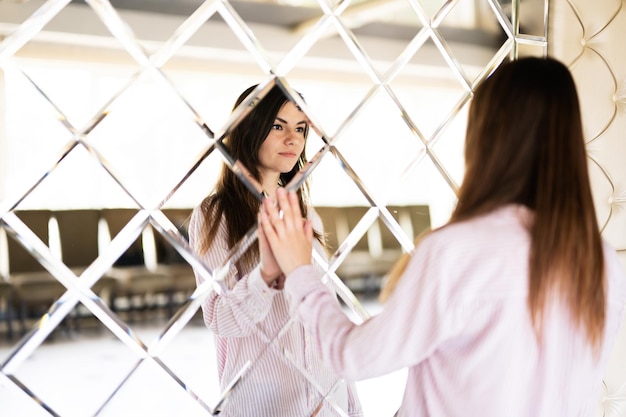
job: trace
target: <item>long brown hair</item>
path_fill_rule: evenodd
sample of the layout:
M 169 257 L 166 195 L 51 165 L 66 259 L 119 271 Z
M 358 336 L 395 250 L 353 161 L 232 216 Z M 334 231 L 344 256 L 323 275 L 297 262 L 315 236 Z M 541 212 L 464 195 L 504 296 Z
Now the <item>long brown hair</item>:
M 605 321 L 605 294 L 604 259 L 588 175 L 587 158 L 578 98 L 574 81 L 567 67 L 552 58 L 524 58 L 502 66 L 477 89 L 470 109 L 466 137 L 466 173 L 459 195 L 459 201 L 450 221 L 455 222 L 487 212 L 508 203 L 522 204 L 534 210 L 534 220 L 530 231 L 531 239 L 528 304 L 533 323 L 540 332 L 543 313 L 550 295 L 557 295 L 568 308 L 573 322 L 584 328 L 589 343 L 597 347 L 601 342 Z
M 256 223 L 260 203 L 259 196 L 255 196 L 228 166 L 223 165 L 218 181 L 213 192 L 203 200 L 201 205 L 204 229 L 200 241 L 199 253 L 205 253 L 211 246 L 218 232 L 222 216 L 224 216 L 228 233 L 227 241 L 229 248 L 234 247 Z M 224 144 L 231 156 L 240 161 L 257 181 L 261 181 L 258 156 L 260 147 L 268 135 L 282 106 L 291 100 L 277 84 L 259 101 L 255 101 L 253 110 L 233 128 L 229 135 L 224 140 Z M 259 252 L 258 245 L 255 241 L 237 263 L 248 269 L 258 263 Z M 304 149 L 291 172 L 280 174 L 280 185 L 286 185 L 307 162 Z M 297 191 L 302 212 L 306 218 L 309 199 L 307 181 Z M 232 109 L 235 110 L 258 85 L 253 85 L 241 93 Z M 308 124 L 304 133 L 305 139 L 308 134 Z
M 466 172 L 458 197 L 458 202 L 449 223 L 459 222 L 488 212 L 507 204 L 521 204 L 534 211 L 534 220 L 530 229 L 531 245 L 529 263 L 529 286 L 528 303 L 531 319 L 540 338 L 543 315 L 549 302 L 556 297 L 568 308 L 572 321 L 583 329 L 590 344 L 596 348 L 600 346 L 605 324 L 606 287 L 601 237 L 598 228 L 588 175 L 587 159 L 578 98 L 574 81 L 567 67 L 552 58 L 529 57 L 503 64 L 477 88 L 469 111 L 465 150 Z

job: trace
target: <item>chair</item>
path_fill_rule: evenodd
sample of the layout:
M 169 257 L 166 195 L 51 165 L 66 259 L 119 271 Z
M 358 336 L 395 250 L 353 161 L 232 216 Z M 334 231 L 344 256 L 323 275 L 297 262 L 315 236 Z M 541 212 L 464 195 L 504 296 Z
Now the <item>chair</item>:
M 369 209 L 369 207 L 361 206 L 339 207 L 320 207 L 314 208 L 320 216 L 324 225 L 327 246 L 330 257 L 334 255 L 353 229 Z M 336 270 L 337 275 L 352 289 L 355 290 L 360 287 L 359 283 L 363 278 L 372 273 L 371 257 L 369 251 L 367 233 L 365 233 L 356 243 L 350 252 Z
M 38 260 L 16 240 L 11 236 L 7 241 L 7 246 L 9 262 L 9 275 L 8 280 L 13 287 L 13 303 L 18 309 L 18 316 L 23 333 L 26 328 L 26 318 L 43 315 L 50 307 L 67 289 L 40 264 Z M 49 222 L 52 213 L 48 210 L 25 210 L 14 212 L 46 245 L 49 241 Z
M 144 310 L 148 307 L 157 307 L 156 296 L 164 293 L 170 300 L 173 287 L 171 277 L 165 273 L 150 269 L 146 265 L 143 240 L 144 232 L 138 237 L 117 260 L 107 275 L 117 280 L 111 308 L 114 310 L 118 309 L 117 302 L 124 298 L 128 301 L 128 310 L 131 316 L 136 311 L 140 309 Z M 137 213 L 137 209 L 114 208 L 112 209 L 102 209 L 102 215 L 106 222 L 111 239 L 115 238 L 124 227 Z
M 410 205 L 412 206 L 405 206 L 408 211 L 411 221 L 413 236 L 412 234 L 413 239 L 431 228 L 431 221 L 429 207 L 428 205 Z
M 391 205 L 386 207 L 399 224 L 406 236 L 410 241 L 414 241 L 416 237 L 426 230 L 430 228 L 430 220 L 429 207 L 426 205 L 417 205 L 401 206 Z M 383 221 L 379 218 L 381 229 L 382 248 L 383 252 L 388 250 L 403 251 L 397 237 L 393 234 L 389 228 L 385 226 Z
M 339 239 L 344 238 L 347 233 L 347 231 L 340 229 L 347 229 L 347 225 L 337 224 L 343 220 L 343 218 L 339 212 L 342 209 L 339 207 L 319 206 L 314 208 L 316 213 L 318 214 L 322 222 L 326 249 L 331 256 L 339 247 Z
M 401 255 L 403 250 L 398 238 L 379 216 L 358 240 L 350 252 L 336 270 L 338 276 L 354 291 L 363 291 L 367 292 L 378 289 L 383 278 Z M 324 225 L 329 253 L 333 255 L 370 208 L 365 206 L 349 206 L 347 207 L 316 207 L 315 209 L 322 219 Z M 390 213 L 398 223 L 408 239 L 413 240 L 414 236 L 430 227 L 430 219 L 428 206 L 413 205 L 409 206 L 387 206 Z
M 12 299 L 13 287 L 11 283 L 0 277 L 0 319 L 6 321 L 7 335 L 6 333 L 8 339 L 12 339 L 13 335 L 12 319 L 13 315 L 13 306 Z
M 62 260 L 77 276 L 81 275 L 84 271 L 99 255 L 99 244 L 98 240 L 100 216 L 100 210 L 94 209 L 69 210 L 55 211 L 53 215 L 57 221 L 60 241 Z M 110 276 L 104 274 L 91 288 L 107 305 L 112 306 L 112 297 L 115 292 L 117 280 Z
M 196 281 L 193 269 L 185 260 L 182 256 L 167 240 L 162 234 L 155 230 L 154 235 L 157 260 L 157 271 L 161 272 L 167 275 L 171 278 L 173 295 L 183 294 L 186 299 L 196 289 Z M 174 224 L 185 239 L 188 240 L 188 224 L 192 209 L 184 208 L 162 209 L 163 214 Z

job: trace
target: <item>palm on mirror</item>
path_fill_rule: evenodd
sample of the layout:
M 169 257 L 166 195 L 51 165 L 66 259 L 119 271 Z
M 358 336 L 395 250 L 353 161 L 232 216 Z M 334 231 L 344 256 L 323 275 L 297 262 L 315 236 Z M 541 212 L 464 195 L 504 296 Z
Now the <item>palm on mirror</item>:
M 257 236 L 259 244 L 260 260 L 260 269 L 262 277 L 268 286 L 277 289 L 282 289 L 284 286 L 284 275 L 273 254 L 266 238 L 262 231 L 260 225 L 257 230 Z
M 311 264 L 313 231 L 311 222 L 303 218 L 301 213 L 297 194 L 293 192 L 288 193 L 283 189 L 279 189 L 276 194 L 277 200 L 277 206 L 270 201 L 264 200 L 263 209 L 260 214 L 259 229 L 259 241 L 265 241 L 268 245 L 260 244 L 261 257 L 273 257 L 284 274 L 288 276 L 295 269 L 303 265 Z

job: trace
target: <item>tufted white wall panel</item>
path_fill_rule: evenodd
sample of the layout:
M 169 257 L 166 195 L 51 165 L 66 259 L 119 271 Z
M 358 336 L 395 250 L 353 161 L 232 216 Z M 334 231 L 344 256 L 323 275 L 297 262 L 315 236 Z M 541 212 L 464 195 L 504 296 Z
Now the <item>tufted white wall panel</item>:
M 603 236 L 615 246 L 626 268 L 626 45 L 626 0 L 551 0 L 550 5 L 549 36 L 549 54 L 563 61 L 571 68 L 579 90 L 590 163 L 590 170 L 599 222 L 603 229 Z M 621 330 L 613 355 L 606 371 L 603 394 L 598 415 L 609 417 L 626 417 L 626 324 Z

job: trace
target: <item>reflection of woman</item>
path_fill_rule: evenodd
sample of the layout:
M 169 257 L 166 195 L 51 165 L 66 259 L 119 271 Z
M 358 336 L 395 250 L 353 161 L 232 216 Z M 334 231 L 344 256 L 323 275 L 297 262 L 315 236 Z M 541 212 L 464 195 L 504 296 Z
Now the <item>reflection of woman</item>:
M 249 361 L 251 367 L 230 395 L 220 415 L 249 417 L 286 416 L 300 417 L 311 414 L 322 403 L 321 416 L 333 416 L 340 415 L 323 398 L 338 379 L 321 363 L 320 356 L 312 347 L 309 336 L 300 324 L 292 322 L 285 333 L 282 329 L 290 318 L 287 303 L 282 290 L 284 278 L 273 257 L 259 258 L 259 244 L 255 244 L 238 260 L 229 266 L 225 281 L 230 290 L 222 294 L 212 292 L 203 304 L 204 321 L 216 336 L 219 376 L 222 389 L 226 389 Z M 260 184 L 269 199 L 273 199 L 279 186 L 287 183 L 306 162 L 304 150 L 309 126 L 305 114 L 276 85 L 259 101 L 253 102 L 254 108 L 231 132 L 224 142 L 232 157 L 240 161 Z M 216 188 L 193 212 L 190 224 L 190 242 L 206 263 L 213 268 L 223 265 L 227 259 L 229 251 L 255 225 L 260 202 L 228 167 L 224 166 Z M 328 396 L 342 409 L 352 415 L 359 415 L 359 405 L 352 385 L 342 384 Z M 307 213 L 307 189 L 305 184 L 298 192 L 298 203 L 302 212 Z M 255 85 L 242 93 L 236 103 L 235 108 L 254 90 Z M 297 369 L 302 369 L 320 389 L 316 389 Z M 197 273 L 198 284 L 204 280 Z M 316 217 L 316 226 L 322 224 Z M 273 344 L 268 342 L 276 337 Z
M 469 113 L 465 153 L 466 173 L 455 211 L 447 225 L 425 236 L 417 246 L 382 313 L 358 327 L 348 320 L 323 292 L 318 275 L 309 264 L 311 222 L 303 223 L 292 195 L 277 194 L 283 214 L 282 221 L 273 205 L 264 205 L 267 214 L 261 213 L 263 231 L 286 277 L 285 290 L 301 318 L 318 343 L 325 360 L 342 376 L 355 379 L 368 378 L 409 366 L 409 375 L 399 416 L 440 416 L 523 417 L 588 416 L 595 414 L 604 369 L 621 322 L 626 298 L 626 282 L 614 249 L 602 241 L 597 225 L 588 177 L 585 148 L 576 88 L 568 69 L 550 58 L 525 58 L 499 67 L 476 91 Z

